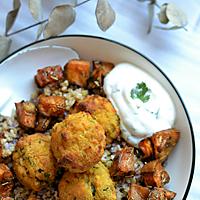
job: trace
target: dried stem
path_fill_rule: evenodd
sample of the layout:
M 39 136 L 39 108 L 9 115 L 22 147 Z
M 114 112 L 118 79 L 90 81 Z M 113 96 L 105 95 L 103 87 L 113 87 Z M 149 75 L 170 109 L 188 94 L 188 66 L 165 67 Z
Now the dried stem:
M 74 7 L 78 7 L 92 0 L 86 0 L 84 1 L 79 3 Z
M 160 10 L 161 7 L 156 1 L 155 6 L 158 7 Z
M 44 20 L 39 22 L 31 25 L 18 30 L 14 32 L 10 33 L 5 36 L 8 36 L 6 37 L 11 36 L 24 31 L 31 28 L 39 25 L 44 23 L 48 21 L 48 19 L 46 19 Z
M 43 20 L 34 24 L 31 25 L 18 30 L 14 32 L 10 33 L 6 35 L 8 37 L 16 34 L 24 31 L 39 25 L 47 22 L 48 20 L 49 19 L 44 19 L 46 20 Z M 81 2 L 74 6 L 74 7 L 78 7 L 92 0 L 86 0 L 82 2 Z

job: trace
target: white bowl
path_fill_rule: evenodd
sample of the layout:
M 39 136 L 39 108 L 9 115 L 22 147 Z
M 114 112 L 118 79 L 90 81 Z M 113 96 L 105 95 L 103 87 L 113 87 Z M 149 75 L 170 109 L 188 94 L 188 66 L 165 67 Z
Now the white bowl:
M 31 94 L 34 89 L 33 78 L 37 69 L 46 65 L 59 64 L 64 65 L 68 59 L 78 56 L 74 53 L 69 52 L 64 48 L 54 48 L 55 46 L 69 47 L 76 50 L 80 56 L 82 58 L 90 60 L 103 60 L 112 62 L 116 64 L 122 62 L 129 62 L 134 64 L 148 73 L 161 83 L 169 93 L 175 104 L 177 116 L 175 126 L 181 133 L 180 141 L 175 149 L 168 159 L 166 168 L 170 175 L 171 179 L 167 187 L 177 193 L 175 200 L 186 199 L 192 180 L 194 171 L 195 157 L 195 147 L 194 136 L 190 119 L 186 109 L 180 96 L 172 83 L 166 75 L 150 60 L 135 50 L 120 43 L 103 38 L 90 36 L 71 35 L 52 38 L 47 40 L 42 40 L 29 45 L 15 52 L 0 63 L 0 92 L 7 92 L 10 96 L 4 106 L 7 109 L 0 110 L 4 114 L 10 114 L 10 112 L 14 102 L 24 99 L 29 99 Z M 27 52 L 27 49 L 32 50 Z M 44 46 L 46 47 L 42 50 L 41 50 Z

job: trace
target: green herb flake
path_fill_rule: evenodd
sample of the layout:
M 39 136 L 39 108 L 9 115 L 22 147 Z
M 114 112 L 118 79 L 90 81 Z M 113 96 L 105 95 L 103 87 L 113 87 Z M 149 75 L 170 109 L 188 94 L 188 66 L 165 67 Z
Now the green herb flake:
M 107 187 L 103 189 L 104 192 L 108 190 L 110 188 L 108 187 Z
M 96 190 L 95 185 L 91 183 L 91 187 L 92 195 L 95 196 L 96 192 Z
M 32 159 L 31 157 L 24 157 L 24 159 L 27 159 L 29 163 L 31 166 L 31 167 L 35 167 L 36 165 Z
M 50 174 L 46 172 L 44 173 L 44 177 L 48 180 L 50 176 Z
M 146 103 L 150 98 L 150 90 L 146 85 L 146 83 L 142 82 L 141 83 L 137 83 L 137 86 L 131 90 L 131 98 L 135 99 L 139 99 L 144 103 Z

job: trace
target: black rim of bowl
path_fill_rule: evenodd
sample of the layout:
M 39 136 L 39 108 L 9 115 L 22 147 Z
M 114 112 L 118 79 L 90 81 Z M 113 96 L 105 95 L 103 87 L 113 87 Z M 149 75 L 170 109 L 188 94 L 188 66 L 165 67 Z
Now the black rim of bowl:
M 60 38 L 65 37 L 69 38 L 70 37 L 78 37 L 89 38 L 98 39 L 106 41 L 117 44 L 117 45 L 122 46 L 138 54 L 144 58 L 152 64 L 167 80 L 173 88 L 177 95 L 183 107 L 187 118 L 189 123 L 191 133 L 192 145 L 192 163 L 190 175 L 188 183 L 183 199 L 184 200 L 187 198 L 191 185 L 194 173 L 195 163 L 195 142 L 193 129 L 190 117 L 189 116 L 188 112 L 184 103 L 178 91 L 166 74 L 150 59 L 131 47 L 111 39 L 106 38 L 98 36 L 86 35 L 76 34 L 73 34 L 69 35 L 65 35 L 57 36 L 46 39 L 44 39 L 33 42 L 18 49 L 9 55 L 0 62 L 0 64 L 4 62 L 6 60 L 13 55 L 26 48 L 35 44 L 48 40 Z

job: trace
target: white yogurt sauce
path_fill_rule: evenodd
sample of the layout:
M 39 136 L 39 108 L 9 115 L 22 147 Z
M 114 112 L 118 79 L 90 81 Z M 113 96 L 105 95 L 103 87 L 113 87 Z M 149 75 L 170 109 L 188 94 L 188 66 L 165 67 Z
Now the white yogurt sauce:
M 108 98 L 112 103 L 116 110 L 120 118 L 120 125 L 122 133 L 122 137 L 129 143 L 135 145 L 141 140 L 146 137 L 151 136 L 155 132 L 166 129 L 170 128 L 173 126 L 176 114 L 174 105 L 169 95 L 162 85 L 149 75 L 137 67 L 131 64 L 127 63 L 120 63 L 105 77 L 104 82 L 104 90 Z M 149 94 L 150 96 L 149 100 L 145 103 L 139 99 L 131 97 L 131 90 L 136 87 L 138 83 L 142 83 L 143 81 L 150 90 Z

